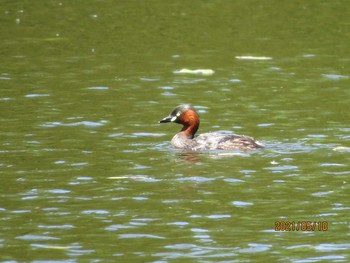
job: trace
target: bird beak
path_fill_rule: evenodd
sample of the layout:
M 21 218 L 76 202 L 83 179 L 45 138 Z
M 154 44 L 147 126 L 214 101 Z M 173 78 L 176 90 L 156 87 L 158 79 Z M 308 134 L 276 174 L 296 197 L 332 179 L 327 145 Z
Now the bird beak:
M 159 123 L 166 123 L 174 121 L 173 120 L 173 116 L 170 115 L 166 117 L 159 121 Z

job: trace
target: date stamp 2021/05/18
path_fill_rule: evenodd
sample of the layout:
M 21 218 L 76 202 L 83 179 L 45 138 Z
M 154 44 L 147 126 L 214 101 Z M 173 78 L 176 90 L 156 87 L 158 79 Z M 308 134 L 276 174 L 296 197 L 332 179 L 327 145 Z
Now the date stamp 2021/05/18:
M 328 222 L 326 221 L 275 221 L 275 231 L 327 231 L 328 229 Z

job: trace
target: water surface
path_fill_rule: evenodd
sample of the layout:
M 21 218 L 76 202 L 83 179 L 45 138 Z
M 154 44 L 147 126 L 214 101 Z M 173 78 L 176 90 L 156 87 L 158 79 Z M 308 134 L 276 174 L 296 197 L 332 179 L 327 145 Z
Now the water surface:
M 0 204 L 0 261 L 5 262 L 260 262 L 349 262 L 349 238 L 349 100 L 349 7 L 340 1 L 312 1 L 304 2 L 250 1 L 176 1 L 172 3 L 156 1 L 78 1 L 74 3 L 63 1 L 5 1 L 0 8 L 1 15 L 0 110 L 1 123 L 0 172 L 1 199 Z M 175 151 L 170 147 L 170 139 L 181 128 L 174 124 L 158 124 L 179 103 L 192 103 L 202 117 L 199 132 L 227 131 L 254 136 L 266 145 L 265 150 L 250 152 L 213 152 L 191 153 Z M 175 74 L 182 69 L 211 69 L 215 74 Z M 294 229 L 289 231 L 279 229 L 286 222 L 294 222 Z M 308 221 L 310 229 L 301 228 Z

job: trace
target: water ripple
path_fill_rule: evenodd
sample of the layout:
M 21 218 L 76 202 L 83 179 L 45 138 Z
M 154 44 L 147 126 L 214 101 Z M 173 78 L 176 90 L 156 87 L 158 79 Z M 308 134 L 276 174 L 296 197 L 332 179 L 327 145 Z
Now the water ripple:
M 68 127 L 73 126 L 80 126 L 95 127 L 99 127 L 104 125 L 109 122 L 106 120 L 101 120 L 97 122 L 91 121 L 82 121 L 67 123 L 62 122 L 58 121 L 51 122 L 47 122 L 40 125 L 42 127 L 51 127 L 66 126 Z

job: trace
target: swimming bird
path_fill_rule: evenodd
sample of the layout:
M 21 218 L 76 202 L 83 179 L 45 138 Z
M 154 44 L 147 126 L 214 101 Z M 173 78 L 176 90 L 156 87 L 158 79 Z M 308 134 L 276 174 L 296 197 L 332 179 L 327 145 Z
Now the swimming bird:
M 199 116 L 195 109 L 189 104 L 181 104 L 173 109 L 173 111 L 166 117 L 158 122 L 163 123 L 173 122 L 183 125 L 182 129 L 172 138 L 171 143 L 174 148 L 193 151 L 212 150 L 250 150 L 264 148 L 263 144 L 251 137 L 245 135 L 229 134 L 217 132 L 205 133 L 198 135 L 196 135 L 200 122 Z

